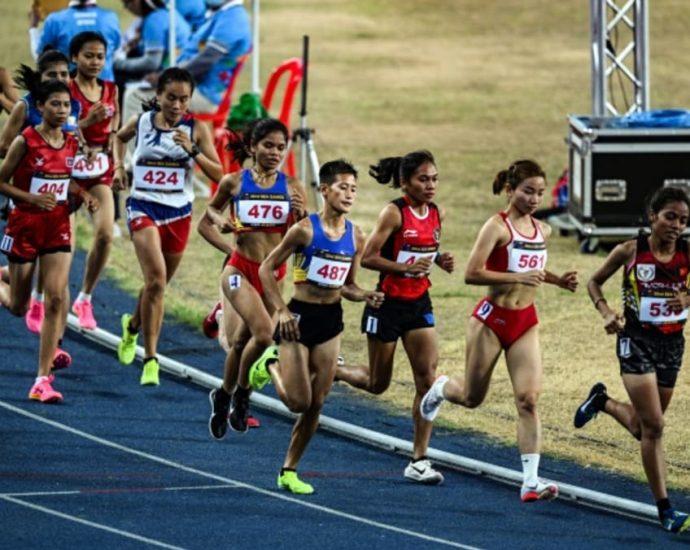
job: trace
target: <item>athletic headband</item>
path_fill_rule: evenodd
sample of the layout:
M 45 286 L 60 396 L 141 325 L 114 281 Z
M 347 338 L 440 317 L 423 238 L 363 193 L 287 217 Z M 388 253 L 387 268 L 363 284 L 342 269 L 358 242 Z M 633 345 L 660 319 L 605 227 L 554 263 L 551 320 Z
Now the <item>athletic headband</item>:
M 70 0 L 68 4 L 68 7 L 89 6 L 94 6 L 97 4 L 97 0 Z
M 144 0 L 144 1 L 152 10 L 156 10 L 162 7 L 162 6 L 157 4 L 155 0 Z

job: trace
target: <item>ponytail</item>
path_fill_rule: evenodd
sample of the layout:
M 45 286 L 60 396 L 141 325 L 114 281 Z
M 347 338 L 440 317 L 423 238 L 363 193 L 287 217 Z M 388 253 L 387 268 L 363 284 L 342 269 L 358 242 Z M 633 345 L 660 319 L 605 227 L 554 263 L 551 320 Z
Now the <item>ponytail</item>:
M 538 163 L 532 160 L 518 160 L 512 164 L 507 170 L 502 170 L 497 173 L 492 184 L 492 190 L 495 195 L 499 195 L 507 186 L 514 191 L 522 181 L 534 177 L 539 177 L 546 178 L 545 173 Z

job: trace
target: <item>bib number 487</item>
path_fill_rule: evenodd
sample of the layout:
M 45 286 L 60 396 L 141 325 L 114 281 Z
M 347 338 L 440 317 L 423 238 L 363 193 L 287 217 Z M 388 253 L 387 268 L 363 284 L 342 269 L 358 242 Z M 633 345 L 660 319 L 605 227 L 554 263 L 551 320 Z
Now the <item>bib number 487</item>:
M 320 269 L 318 269 L 316 273 L 325 279 L 328 279 L 334 281 L 343 281 L 349 269 L 347 266 L 341 266 L 324 264 Z

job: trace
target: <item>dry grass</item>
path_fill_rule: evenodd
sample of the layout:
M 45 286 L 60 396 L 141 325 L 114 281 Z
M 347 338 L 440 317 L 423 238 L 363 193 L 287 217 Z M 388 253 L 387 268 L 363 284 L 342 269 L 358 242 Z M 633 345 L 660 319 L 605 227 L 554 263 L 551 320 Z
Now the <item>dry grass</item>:
M 309 96 L 309 124 L 317 129 L 316 146 L 321 161 L 342 156 L 352 159 L 365 173 L 366 165 L 383 155 L 400 154 L 424 146 L 436 154 L 442 178 L 439 201 L 448 211 L 442 247 L 455 252 L 461 270 L 455 276 L 435 273 L 433 292 L 441 349 L 441 372 L 463 374 L 465 319 L 484 289 L 464 285 L 461 273 L 475 234 L 484 219 L 504 205 L 504 199 L 490 196 L 493 174 L 516 158 L 532 157 L 543 163 L 552 184 L 568 160 L 563 138 L 567 131 L 566 114 L 590 112 L 589 17 L 587 3 L 577 0 L 428 1 L 412 0 L 264 0 L 262 16 L 262 76 L 284 58 L 301 55 L 301 36 L 308 33 L 312 42 Z M 637 444 L 609 418 L 600 418 L 580 432 L 571 428 L 573 411 L 594 381 L 603 380 L 614 396 L 623 396 L 612 339 L 606 337 L 583 289 L 574 295 L 545 287 L 538 298 L 545 377 L 541 403 L 545 452 L 641 477 Z M 684 25 L 690 16 L 690 4 L 676 0 L 658 0 L 650 6 L 652 107 L 686 107 L 690 75 L 683 65 L 690 41 Z M 194 237 L 168 295 L 168 305 L 189 319 L 198 319 L 215 299 L 220 256 Z M 516 427 L 512 393 L 503 363 L 498 364 L 486 403 L 476 411 L 446 407 L 440 421 L 453 426 L 485 432 L 503 443 L 514 444 Z M 690 432 L 685 421 L 690 405 L 689 373 L 683 371 L 667 420 L 666 444 L 671 485 L 690 489 L 690 471 L 685 444 Z M 576 239 L 555 236 L 550 246 L 550 270 L 578 269 L 583 283 L 603 258 L 579 255 Z M 376 185 L 364 174 L 354 220 L 369 231 L 380 208 L 398 193 Z M 359 326 L 360 306 L 347 304 L 344 353 L 349 363 L 362 363 L 367 359 Z M 381 398 L 400 411 L 408 410 L 412 395 L 409 365 L 401 354 L 391 389 Z M 124 239 L 115 249 L 110 272 L 123 280 L 140 277 L 128 242 Z M 19 60 L 9 52 L 23 51 L 25 35 L 5 33 L 0 62 L 13 66 Z M 0 26 L 22 20 L 24 8 L 17 1 L 0 5 Z M 238 88 L 243 91 L 249 88 L 249 69 L 245 69 Z M 616 281 L 606 289 L 612 303 L 617 301 Z M 372 285 L 375 275 L 363 271 L 360 282 Z M 102 5 L 118 7 L 120 3 L 112 0 Z M 199 200 L 195 206 L 196 217 L 203 206 Z

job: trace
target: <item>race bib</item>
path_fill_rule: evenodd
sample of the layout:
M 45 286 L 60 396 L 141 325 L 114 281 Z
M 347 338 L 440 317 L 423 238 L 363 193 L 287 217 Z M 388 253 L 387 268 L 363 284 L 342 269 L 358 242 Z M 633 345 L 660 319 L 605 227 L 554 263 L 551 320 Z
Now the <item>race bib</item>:
M 419 247 L 419 249 L 404 250 L 400 250 L 396 258 L 396 262 L 411 265 L 415 264 L 419 260 L 423 258 L 429 258 L 432 263 L 426 273 L 430 273 L 433 266 L 433 263 L 437 255 L 437 251 L 435 247 Z M 414 274 L 406 273 L 405 277 L 420 277 L 420 274 Z
M 238 219 L 245 225 L 262 225 L 267 226 L 282 225 L 286 223 L 288 218 L 290 207 L 289 201 L 285 200 L 273 200 L 267 199 L 251 200 L 253 199 L 245 200 L 243 199 L 239 201 L 238 210 Z
M 108 170 L 110 165 L 108 155 L 102 152 L 99 152 L 92 161 L 88 161 L 85 155 L 79 154 L 75 156 L 72 173 L 72 177 L 76 179 L 92 179 L 97 178 L 105 174 Z
M 546 265 L 547 252 L 545 248 L 531 250 L 527 248 L 516 248 L 511 249 L 509 257 L 508 267 L 508 271 L 516 273 L 522 273 L 537 270 L 544 270 Z
M 644 323 L 661 324 L 673 322 L 684 321 L 688 318 L 688 309 L 683 309 L 677 312 L 670 307 L 666 298 L 654 297 L 642 297 L 640 304 L 639 320 Z
M 325 253 L 322 255 L 314 255 L 311 260 L 307 274 L 307 280 L 322 287 L 335 288 L 343 287 L 350 269 L 352 261 L 351 257 Z
M 53 177 L 47 176 L 39 176 L 37 175 L 32 177 L 30 187 L 30 194 L 39 195 L 51 193 L 55 195 L 57 201 L 61 202 L 67 199 L 68 190 L 70 179 L 62 175 Z
M 134 187 L 138 190 L 149 191 L 170 192 L 183 191 L 185 182 L 186 171 L 187 167 L 178 162 L 155 161 L 135 165 L 133 174 L 134 182 Z

